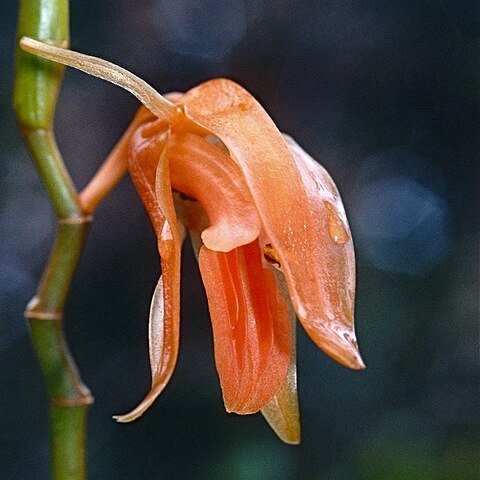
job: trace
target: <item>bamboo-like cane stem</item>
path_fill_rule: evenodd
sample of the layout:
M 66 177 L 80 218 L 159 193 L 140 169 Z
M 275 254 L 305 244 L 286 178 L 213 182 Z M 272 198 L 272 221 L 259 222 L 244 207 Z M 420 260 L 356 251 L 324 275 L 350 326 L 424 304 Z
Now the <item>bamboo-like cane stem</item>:
M 57 233 L 53 249 L 36 294 L 27 307 L 25 314 L 29 324 L 32 342 L 46 386 L 51 408 L 53 476 L 54 480 L 84 480 L 86 476 L 86 421 L 88 409 L 93 400 L 89 391 L 82 382 L 68 348 L 63 332 L 63 310 L 78 261 L 83 250 L 91 219 L 83 213 L 79 205 L 75 188 L 57 148 L 53 132 L 53 121 L 56 103 L 63 73 L 63 66 L 33 57 L 22 51 L 17 46 L 16 55 L 13 101 L 15 113 L 27 147 L 36 164 L 58 219 Z M 69 0 L 21 0 L 17 34 L 17 40 L 25 35 L 43 39 L 62 46 L 68 46 L 69 34 Z
M 49 261 L 45 270 L 36 295 L 29 304 L 25 313 L 29 323 L 32 341 L 46 385 L 51 408 L 53 475 L 54 480 L 82 480 L 86 478 L 85 454 L 86 432 L 86 423 L 88 408 L 93 400 L 88 389 L 83 385 L 64 338 L 62 324 L 63 309 L 73 275 L 87 235 L 90 222 L 88 217 L 73 217 L 59 221 L 56 240 Z

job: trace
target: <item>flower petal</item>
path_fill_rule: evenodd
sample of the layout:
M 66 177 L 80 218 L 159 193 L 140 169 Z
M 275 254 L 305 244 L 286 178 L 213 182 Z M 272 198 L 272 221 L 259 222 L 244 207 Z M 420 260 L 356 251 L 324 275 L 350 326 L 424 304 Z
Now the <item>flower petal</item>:
M 254 98 L 245 90 L 233 82 L 225 79 L 217 79 L 202 84 L 186 93 L 181 100 L 187 116 L 219 137 L 229 150 L 232 157 L 241 169 L 255 202 L 264 228 L 271 240 L 273 248 L 278 256 L 287 281 L 293 305 L 299 318 L 311 337 L 324 351 L 343 364 L 356 369 L 364 367 L 357 347 L 353 325 L 354 289 L 354 273 L 353 248 L 351 238 L 342 237 L 343 244 L 329 234 L 331 224 L 335 224 L 334 231 L 348 232 L 348 226 L 338 224 L 339 217 L 335 206 L 324 203 L 323 193 L 320 186 L 316 187 L 315 178 L 305 177 L 305 168 L 299 168 L 284 139 L 268 115 Z M 320 201 L 316 208 L 311 206 Z
M 278 436 L 285 442 L 289 444 L 300 444 L 300 420 L 297 389 L 296 360 L 296 316 L 290 301 L 287 288 L 283 274 L 264 261 L 263 264 L 274 274 L 278 291 L 276 295 L 282 297 L 281 301 L 285 301 L 288 306 L 288 314 L 290 323 L 291 339 L 291 352 L 287 375 L 282 386 L 267 404 L 262 407 L 261 411 L 266 420 Z M 198 260 L 200 250 L 203 244 L 199 234 L 205 227 L 205 214 L 197 202 L 182 198 L 177 193 L 174 198 L 177 215 L 187 229 L 190 236 L 195 255 Z
M 180 258 L 181 242 L 173 202 L 170 183 L 166 143 L 168 135 L 165 123 L 158 121 L 140 127 L 132 138 L 132 143 L 129 169 L 134 182 L 153 224 L 157 237 L 162 269 L 162 275 L 153 297 L 150 320 L 150 355 L 152 374 L 152 388 L 141 403 L 129 413 L 115 418 L 120 422 L 131 421 L 142 415 L 166 386 L 173 372 L 178 354 L 180 301 Z
M 301 319 L 304 327 L 314 341 L 318 344 L 333 358 L 355 369 L 366 368 L 359 354 L 354 329 L 353 313 L 355 292 L 355 260 L 353 243 L 344 208 L 337 188 L 327 171 L 311 157 L 290 137 L 286 136 L 289 147 L 293 153 L 307 193 L 308 207 L 313 219 L 312 231 L 317 234 L 317 241 L 312 244 L 313 264 L 323 282 L 323 302 L 325 310 L 326 321 L 307 316 Z M 346 349 L 345 344 L 354 347 Z
M 207 294 L 214 337 L 215 361 L 221 384 L 226 411 L 242 414 L 255 413 L 266 404 L 281 387 L 286 377 L 291 352 L 290 329 L 286 304 L 277 291 L 274 276 L 269 270 L 263 269 L 260 249 L 256 241 L 227 253 L 211 251 L 205 247 L 200 248 L 199 263 L 200 269 Z
M 282 295 L 288 306 L 288 313 L 290 322 L 291 338 L 291 355 L 286 378 L 281 388 L 267 404 L 261 409 L 261 413 L 280 439 L 286 443 L 295 445 L 300 443 L 300 419 L 297 388 L 296 344 L 296 316 L 288 297 L 287 287 L 282 273 L 274 270 L 271 266 L 278 286 L 278 295 Z
M 133 94 L 152 112 L 159 118 L 166 119 L 174 119 L 179 113 L 170 101 L 163 97 L 146 82 L 125 69 L 105 60 L 63 48 L 28 37 L 22 37 L 19 41 L 19 45 L 23 50 L 46 59 L 72 67 L 91 75 L 117 85 Z
M 209 143 L 205 139 L 190 133 L 173 134 L 169 142 L 169 158 L 172 187 L 188 196 L 198 200 L 209 217 L 210 226 L 202 232 L 202 239 L 207 248 L 218 251 L 229 251 L 237 247 L 251 242 L 258 237 L 261 226 L 259 217 L 251 196 L 244 182 L 242 174 L 236 165 L 222 149 Z

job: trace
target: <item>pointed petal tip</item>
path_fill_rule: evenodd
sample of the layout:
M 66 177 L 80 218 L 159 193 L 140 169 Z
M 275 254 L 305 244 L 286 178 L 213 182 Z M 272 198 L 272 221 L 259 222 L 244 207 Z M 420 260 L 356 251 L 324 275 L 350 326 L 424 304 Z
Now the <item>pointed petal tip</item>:
M 124 417 L 126 416 L 122 415 L 113 415 L 112 418 L 116 423 L 128 423 L 132 420 L 125 419 Z
M 279 405 L 278 398 L 273 399 L 273 403 L 267 404 L 261 411 L 264 418 L 280 440 L 289 445 L 299 445 L 301 442 L 301 431 L 298 408 L 298 403 L 291 405 L 285 404 Z
M 360 371 L 366 369 L 366 365 L 358 349 L 350 359 L 351 360 L 347 363 L 341 363 L 344 365 L 354 370 Z
M 344 366 L 356 370 L 364 370 L 366 366 L 360 353 L 355 334 L 352 330 L 348 330 L 342 325 L 335 323 L 324 324 L 320 322 L 320 328 L 318 328 L 318 323 L 316 328 L 307 328 L 307 331 L 312 339 L 316 344 L 320 348 L 329 356 Z
M 148 409 L 161 392 L 165 385 L 160 384 L 160 385 L 155 386 L 150 390 L 146 396 L 139 405 L 137 405 L 134 409 L 127 413 L 122 415 L 116 415 L 111 417 L 119 423 L 128 423 L 133 421 L 142 416 Z
M 301 442 L 301 432 L 300 423 L 297 410 L 296 415 L 293 418 L 277 417 L 278 412 L 272 411 L 267 408 L 262 410 L 262 413 L 266 421 L 280 440 L 286 444 L 291 445 L 299 445 Z
M 301 437 L 299 436 L 297 437 L 279 437 L 285 444 L 292 445 L 300 445 L 301 441 Z
M 355 337 L 350 336 L 345 338 L 344 336 L 331 338 L 331 337 L 327 341 L 323 339 L 320 346 L 329 356 L 344 366 L 356 370 L 364 370 L 366 366 L 360 353 Z

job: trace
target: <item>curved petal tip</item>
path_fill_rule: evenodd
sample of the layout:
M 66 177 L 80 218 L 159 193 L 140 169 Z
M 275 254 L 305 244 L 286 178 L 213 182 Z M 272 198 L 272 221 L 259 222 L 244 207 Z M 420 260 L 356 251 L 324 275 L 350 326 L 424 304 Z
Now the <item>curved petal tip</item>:
M 131 411 L 125 414 L 121 415 L 115 415 L 112 417 L 116 422 L 121 423 L 128 423 L 133 421 L 142 416 L 158 396 L 160 392 L 152 389 L 147 395 L 141 403 Z

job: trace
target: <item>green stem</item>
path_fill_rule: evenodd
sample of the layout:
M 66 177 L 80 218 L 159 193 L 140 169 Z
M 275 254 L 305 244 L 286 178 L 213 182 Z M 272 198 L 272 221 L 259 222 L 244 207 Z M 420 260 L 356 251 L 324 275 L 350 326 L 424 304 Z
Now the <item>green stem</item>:
M 46 385 L 51 407 L 53 474 L 54 480 L 82 480 L 86 478 L 85 456 L 86 424 L 88 409 L 93 400 L 88 389 L 83 385 L 64 338 L 62 323 L 62 314 L 71 281 L 81 254 L 88 231 L 89 223 L 88 217 L 74 217 L 71 222 L 59 220 L 57 236 L 50 259 L 45 270 L 36 295 L 27 307 L 26 316 L 29 322 L 32 341 Z
M 72 406 L 68 408 L 53 406 L 51 410 L 52 426 L 53 477 L 55 480 L 66 479 L 82 479 L 86 478 L 86 465 L 85 461 L 86 455 L 85 449 L 86 439 L 86 429 L 88 406 Z
M 69 174 L 64 164 L 57 146 L 53 132 L 49 129 L 37 128 L 21 125 L 24 141 L 30 152 L 35 163 L 49 195 L 51 203 L 58 218 L 81 217 L 82 212 L 78 204 L 76 191 Z
M 53 476 L 54 480 L 84 480 L 86 476 L 86 459 L 85 448 L 87 415 L 89 407 L 93 400 L 88 389 L 82 382 L 67 345 L 63 331 L 63 311 L 73 277 L 86 240 L 91 219 L 84 215 L 78 203 L 77 193 L 56 145 L 53 129 L 53 119 L 64 68 L 57 64 L 39 59 L 20 50 L 17 44 L 13 100 L 14 110 L 27 147 L 36 164 L 58 219 L 57 233 L 52 252 L 35 296 L 27 307 L 25 314 L 29 323 L 32 342 L 46 386 L 51 408 Z M 67 47 L 69 40 L 69 0 L 21 0 L 17 34 L 17 40 L 24 35 L 49 41 Z

